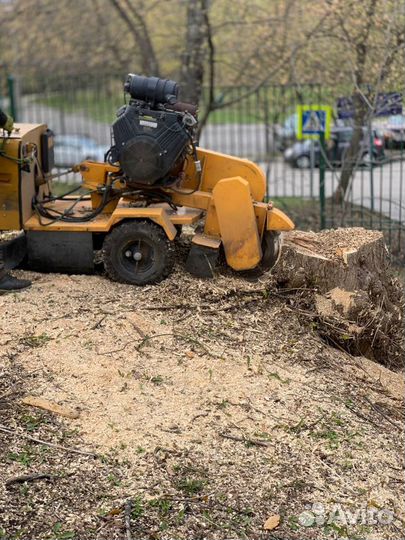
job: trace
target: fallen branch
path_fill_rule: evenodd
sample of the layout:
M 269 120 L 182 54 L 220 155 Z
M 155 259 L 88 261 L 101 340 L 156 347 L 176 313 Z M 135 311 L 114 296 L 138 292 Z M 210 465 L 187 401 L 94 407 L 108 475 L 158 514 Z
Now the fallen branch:
M 125 522 L 126 536 L 127 540 L 132 540 L 131 523 L 131 519 L 132 503 L 131 499 L 129 499 L 125 502 L 124 511 L 124 518 Z
M 193 417 L 191 421 L 193 422 L 197 419 L 201 417 L 206 417 L 210 414 L 207 412 L 203 413 L 201 413 L 197 414 Z
M 236 436 L 225 433 L 219 433 L 220 436 L 226 439 L 233 440 L 233 441 L 242 442 L 246 445 L 258 446 L 265 447 L 269 447 L 270 443 L 266 441 L 241 437 Z
M 101 323 L 105 320 L 108 315 L 109 314 L 104 314 L 102 318 L 97 321 L 91 328 L 91 330 L 94 330 L 100 327 Z
M 402 427 L 400 426 L 385 414 L 381 409 L 376 406 L 365 396 L 363 396 L 363 398 L 370 406 L 375 412 L 381 416 L 394 427 L 398 430 L 402 432 Z
M 357 409 L 345 403 L 346 408 L 352 412 L 354 414 L 367 423 L 372 424 L 379 431 L 381 430 L 381 426 L 375 422 L 370 418 L 366 415 L 361 412 Z
M 49 473 L 32 473 L 34 474 L 30 474 L 13 477 L 7 480 L 5 483 L 6 487 L 16 483 L 21 483 L 42 479 L 51 479 L 53 476 Z
M 186 304 L 174 304 L 170 305 L 163 305 L 147 306 L 143 306 L 140 308 L 141 310 L 158 311 L 164 311 L 180 309 L 195 309 L 200 306 Z
M 171 333 L 160 333 L 162 334 L 157 334 L 149 336 L 145 336 L 137 346 L 136 348 L 138 351 L 149 341 L 155 338 L 167 336 L 173 337 L 177 339 L 181 339 L 195 344 L 202 348 L 207 355 L 215 358 L 215 356 L 199 341 L 194 338 L 186 336 L 181 334 Z
M 29 395 L 24 397 L 21 402 L 25 405 L 30 406 L 48 411 L 61 416 L 72 419 L 78 419 L 79 415 L 78 411 L 73 410 L 67 407 L 62 406 L 48 400 L 38 397 Z
M 133 344 L 133 340 L 126 342 L 122 347 L 108 351 L 104 351 L 106 352 L 96 350 L 97 354 L 101 355 L 105 355 L 112 354 L 117 352 L 121 352 L 127 348 L 132 342 Z
M 14 430 L 0 424 L 0 431 L 12 435 L 21 437 L 36 443 L 40 444 L 54 448 L 68 452 L 93 457 L 98 457 L 98 454 L 91 452 L 85 451 L 71 447 L 69 447 L 46 441 L 30 436 L 25 433 Z

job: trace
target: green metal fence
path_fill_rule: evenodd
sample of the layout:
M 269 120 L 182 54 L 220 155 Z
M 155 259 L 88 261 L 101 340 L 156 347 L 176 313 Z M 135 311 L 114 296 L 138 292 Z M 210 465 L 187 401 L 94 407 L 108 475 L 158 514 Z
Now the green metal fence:
M 349 188 L 343 199 L 337 201 L 336 195 L 342 168 L 342 161 L 332 159 L 330 155 L 325 156 L 327 164 L 325 175 L 324 196 L 320 198 L 319 171 L 319 150 L 311 143 L 306 143 L 307 159 L 299 161 L 289 155 L 296 147 L 296 105 L 301 104 L 318 104 L 335 105 L 337 96 L 350 95 L 351 89 L 318 84 L 301 85 L 272 85 L 253 89 L 245 87 L 222 87 L 215 90 L 214 109 L 209 116 L 200 138 L 201 146 L 253 160 L 260 164 L 266 173 L 268 197 L 287 210 L 300 228 L 307 228 L 359 226 L 383 230 L 394 257 L 403 264 L 405 260 L 405 199 L 404 195 L 405 149 L 405 136 L 394 145 L 383 148 L 383 155 L 365 160 L 362 155 L 357 155 Z M 13 76 L 3 73 L 0 79 L 4 104 L 11 109 L 19 121 L 47 123 L 56 133 L 57 154 L 65 154 L 59 165 L 66 166 L 66 149 L 73 136 L 79 141 L 88 138 L 97 150 L 97 156 L 87 155 L 90 146 L 83 143 L 83 156 L 78 149 L 76 158 L 97 157 L 110 146 L 110 125 L 114 120 L 116 111 L 125 101 L 122 84 L 126 74 L 120 73 L 106 76 L 98 74 L 50 74 L 46 76 Z M 208 91 L 203 91 L 200 117 L 204 115 L 208 99 Z M 384 132 L 384 126 L 377 127 L 370 123 L 366 137 L 372 137 L 377 128 Z M 60 179 L 66 183 L 78 181 L 71 175 Z

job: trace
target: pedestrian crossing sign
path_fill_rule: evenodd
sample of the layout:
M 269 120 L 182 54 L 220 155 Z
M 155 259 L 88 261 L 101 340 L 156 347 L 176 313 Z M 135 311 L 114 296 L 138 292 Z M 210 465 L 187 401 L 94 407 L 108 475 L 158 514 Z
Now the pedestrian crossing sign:
M 330 130 L 332 115 L 332 107 L 321 105 L 298 105 L 297 108 L 298 123 L 297 130 L 297 139 L 310 138 L 319 138 L 320 133 L 324 133 L 325 139 L 329 139 L 330 135 Z

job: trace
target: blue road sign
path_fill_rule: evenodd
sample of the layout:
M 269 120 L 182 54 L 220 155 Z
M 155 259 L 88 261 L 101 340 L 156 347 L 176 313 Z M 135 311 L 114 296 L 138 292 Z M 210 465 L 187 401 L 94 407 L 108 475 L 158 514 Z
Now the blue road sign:
M 327 140 L 330 136 L 330 128 L 332 116 L 332 109 L 330 106 L 322 105 L 297 105 L 298 124 L 297 135 L 298 139 L 307 138 L 318 138 L 322 132 Z
M 326 111 L 320 110 L 309 110 L 303 111 L 302 126 L 302 131 L 303 135 L 318 135 L 326 130 Z

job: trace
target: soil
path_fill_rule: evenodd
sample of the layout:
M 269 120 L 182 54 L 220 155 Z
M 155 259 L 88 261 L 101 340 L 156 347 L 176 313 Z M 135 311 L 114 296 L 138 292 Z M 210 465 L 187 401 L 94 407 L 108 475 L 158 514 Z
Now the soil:
M 184 245 L 179 246 L 179 261 L 173 274 L 161 284 L 140 288 L 114 283 L 101 276 L 72 276 L 15 272 L 34 281 L 31 289 L 1 296 L 0 373 L 0 537 L 26 539 L 204 539 L 254 538 L 279 539 L 370 538 L 377 539 L 400 538 L 405 522 L 403 495 L 403 405 L 404 383 L 402 373 L 332 346 L 320 335 L 311 318 L 302 314 L 303 293 L 279 288 L 274 277 L 267 275 L 252 283 L 223 269 L 214 280 L 202 281 L 184 273 Z M 21 403 L 28 393 L 80 413 L 77 419 L 64 418 Z M 6 483 L 19 475 L 43 473 L 50 477 Z M 265 523 L 278 523 L 278 515 L 281 521 L 272 531 L 264 528 Z M 77 449 L 95 456 L 74 453 Z M 313 240 L 322 244 L 321 234 Z M 357 519 L 348 519 L 358 510 Z

